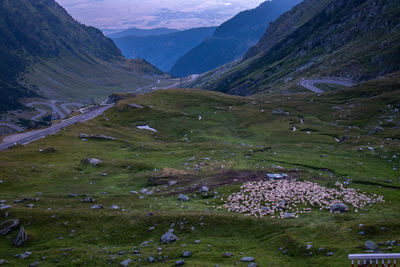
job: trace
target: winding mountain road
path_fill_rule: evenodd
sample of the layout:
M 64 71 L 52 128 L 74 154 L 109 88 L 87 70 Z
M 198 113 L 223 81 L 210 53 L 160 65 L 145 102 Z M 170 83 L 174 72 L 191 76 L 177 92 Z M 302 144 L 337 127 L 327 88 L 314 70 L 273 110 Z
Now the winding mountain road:
M 309 90 L 317 94 L 324 93 L 326 92 L 316 87 L 315 84 L 334 84 L 343 86 L 348 87 L 354 85 L 351 81 L 345 80 L 335 79 L 331 78 L 328 78 L 324 79 L 306 80 L 300 81 L 300 85 Z
M 114 105 L 101 105 L 88 108 L 84 114 L 73 117 L 65 120 L 59 123 L 48 128 L 24 133 L 11 136 L 5 137 L 0 145 L 0 150 L 5 150 L 14 145 L 19 144 L 24 145 L 43 138 L 48 135 L 53 134 L 59 131 L 63 128 L 69 126 L 78 122 L 83 122 L 94 118 L 102 114 Z
M 68 106 L 71 107 L 71 106 L 76 107 L 81 107 L 84 105 L 80 103 L 64 103 L 60 105 L 63 110 L 64 110 L 66 114 L 68 114 L 72 113 L 72 110 L 69 109 Z
M 24 131 L 24 129 L 16 125 L 9 123 L 0 123 L 0 127 L 5 127 L 10 128 L 18 132 L 20 132 Z
M 36 105 L 41 105 L 48 106 L 52 111 L 52 117 L 56 117 L 62 119 L 63 119 L 66 117 L 64 113 L 56 106 L 56 101 L 52 99 L 51 103 L 45 102 L 33 102 L 26 104 L 26 106 L 31 107 L 38 106 Z M 41 117 L 45 115 L 47 112 L 44 110 L 35 107 L 36 110 L 40 112 L 40 114 L 36 115 L 35 116 L 30 119 L 32 120 L 37 120 Z

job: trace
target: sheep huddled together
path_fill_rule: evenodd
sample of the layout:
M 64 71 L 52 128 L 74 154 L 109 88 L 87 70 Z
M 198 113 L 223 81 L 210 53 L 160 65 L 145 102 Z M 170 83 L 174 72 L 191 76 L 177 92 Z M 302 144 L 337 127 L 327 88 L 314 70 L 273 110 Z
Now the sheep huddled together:
M 311 212 L 313 208 L 317 208 L 321 210 L 331 210 L 332 205 L 339 203 L 345 203 L 353 207 L 355 212 L 368 206 L 378 202 L 384 202 L 383 197 L 375 194 L 369 195 L 362 193 L 353 188 L 347 188 L 337 181 L 336 188 L 328 188 L 308 181 L 270 180 L 271 181 L 248 182 L 241 186 L 240 192 L 230 195 L 226 200 L 224 206 L 228 211 L 240 213 L 250 216 L 262 217 L 270 215 L 273 218 L 298 218 L 299 214 Z

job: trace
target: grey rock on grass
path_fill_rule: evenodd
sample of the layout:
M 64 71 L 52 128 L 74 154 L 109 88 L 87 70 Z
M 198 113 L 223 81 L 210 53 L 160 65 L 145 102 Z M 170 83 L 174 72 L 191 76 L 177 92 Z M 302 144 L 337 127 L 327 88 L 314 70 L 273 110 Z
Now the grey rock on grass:
M 342 203 L 337 203 L 333 204 L 330 208 L 330 211 L 333 212 L 341 212 L 339 213 L 347 212 L 349 211 L 349 207 L 346 204 Z
M 254 258 L 252 257 L 244 257 L 240 260 L 243 262 L 253 262 L 254 260 Z
M 178 199 L 179 200 L 185 202 L 190 200 L 190 198 L 183 194 L 179 194 Z
M 176 262 L 175 261 L 175 266 L 181 266 L 185 264 L 185 261 L 184 260 L 180 260 Z
M 28 239 L 28 235 L 25 231 L 25 230 L 21 225 L 20 230 L 13 243 L 16 246 L 20 246 Z
M 170 232 L 168 232 L 163 235 L 162 234 L 161 241 L 163 244 L 167 244 L 178 240 L 178 237 L 172 233 Z
M 20 222 L 20 220 L 18 219 L 10 219 L 12 220 L 7 220 L 0 224 L 0 236 L 3 236 L 7 234 L 16 228 L 17 228 Z

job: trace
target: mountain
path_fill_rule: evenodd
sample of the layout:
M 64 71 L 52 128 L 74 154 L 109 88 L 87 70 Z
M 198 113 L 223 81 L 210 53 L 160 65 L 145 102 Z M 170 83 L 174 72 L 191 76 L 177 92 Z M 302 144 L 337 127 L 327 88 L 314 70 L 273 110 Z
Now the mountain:
M 124 56 L 128 58 L 141 58 L 146 60 L 163 71 L 169 71 L 179 58 L 202 42 L 213 34 L 216 28 L 214 27 L 204 27 L 200 28 L 196 28 L 162 35 L 146 36 L 128 36 L 121 38 L 114 38 L 115 43 L 121 50 Z
M 400 70 L 400 0 L 394 0 L 383 1 L 379 0 L 357 1 L 334 0 L 305 0 L 270 25 L 258 44 L 249 50 L 242 61 L 237 64 L 232 64 L 211 72 L 206 75 L 193 86 L 206 88 L 236 94 L 247 95 L 259 92 L 273 92 L 279 89 L 286 89 L 296 87 L 296 83 L 299 79 L 314 76 L 327 76 L 345 78 L 360 81 L 369 80 L 382 75 Z
M 148 77 L 154 74 L 163 75 L 160 71 L 144 61 L 132 61 L 126 60 L 111 39 L 105 37 L 102 32 L 95 28 L 86 26 L 77 22 L 59 5 L 53 0 L 1 0 L 0 5 L 0 70 L 0 92 L 2 96 L 0 103 L 0 112 L 23 107 L 19 101 L 25 97 L 43 97 L 57 99 L 70 99 L 84 101 L 91 99 L 99 99 L 119 89 L 126 89 L 149 84 L 152 79 Z
M 210 70 L 241 57 L 249 48 L 256 44 L 265 31 L 269 23 L 277 18 L 283 13 L 291 8 L 295 5 L 301 2 L 301 0 L 274 0 L 272 1 L 267 1 L 263 3 L 255 9 L 245 11 L 240 13 L 217 28 L 213 36 L 203 42 L 179 59 L 175 65 L 171 69 L 170 73 L 179 77 L 186 76 L 190 74 L 202 73 Z
M 114 39 L 115 38 L 120 38 L 128 36 L 147 36 L 162 35 L 177 32 L 179 32 L 179 30 L 175 29 L 164 28 L 146 29 L 131 28 L 124 30 L 120 31 L 116 30 L 104 30 L 105 34 L 109 37 Z

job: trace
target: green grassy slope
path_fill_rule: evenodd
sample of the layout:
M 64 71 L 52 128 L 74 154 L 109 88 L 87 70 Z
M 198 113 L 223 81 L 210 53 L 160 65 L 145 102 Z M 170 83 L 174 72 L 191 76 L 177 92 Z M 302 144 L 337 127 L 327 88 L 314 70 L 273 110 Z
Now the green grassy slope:
M 249 95 L 260 91 L 267 92 L 292 86 L 299 78 L 314 76 L 331 76 L 352 79 L 356 81 L 367 80 L 400 70 L 399 48 L 400 39 L 399 28 L 400 6 L 398 1 L 326 1 L 306 0 L 271 24 L 258 44 L 247 52 L 245 60 L 234 66 L 223 71 L 211 72 L 193 86 L 243 95 Z
M 133 71 L 129 74 L 125 73 L 129 69 L 121 70 L 126 64 L 135 65 L 134 61 L 127 63 L 111 39 L 105 37 L 101 31 L 92 27 L 88 27 L 77 22 L 60 6 L 53 0 L 39 0 L 35 1 L 21 0 L 5 0 L 0 2 L 0 67 L 2 71 L 0 75 L 0 92 L 2 96 L 0 103 L 0 112 L 19 107 L 18 101 L 23 97 L 40 96 L 49 97 L 55 95 L 61 97 L 65 94 L 69 94 L 76 89 L 72 83 L 80 83 L 79 91 L 87 87 L 93 89 L 99 87 L 108 87 L 106 83 L 99 80 L 100 78 L 111 81 L 116 77 L 120 78 L 120 83 L 130 87 L 137 82 L 150 84 L 150 82 L 140 77 L 140 72 Z M 142 69 L 148 70 L 150 74 L 163 74 L 148 64 L 140 63 Z M 115 89 L 115 88 L 101 89 L 95 92 L 103 96 Z M 35 76 L 32 80 L 23 75 L 29 72 Z M 73 99 L 82 100 L 81 94 L 75 94 Z M 54 83 L 46 83 L 45 80 L 54 80 Z M 91 96 L 97 95 L 91 92 Z
M 275 96 L 255 99 L 231 96 L 213 92 L 190 90 L 167 90 L 125 99 L 101 116 L 91 121 L 72 126 L 56 134 L 23 147 L 18 147 L 0 153 L 1 197 L 9 205 L 16 199 L 39 197 L 39 201 L 28 200 L 9 209 L 9 218 L 20 218 L 29 236 L 28 242 L 19 249 L 11 245 L 14 232 L 0 239 L 0 258 L 9 261 L 12 266 L 24 266 L 39 260 L 41 266 L 54 266 L 55 262 L 64 266 L 84 265 L 89 266 L 117 265 L 130 257 L 132 266 L 147 266 L 149 255 L 156 258 L 168 256 L 159 266 L 173 266 L 184 250 L 193 251 L 193 257 L 186 259 L 187 266 L 233 266 L 243 256 L 254 256 L 259 266 L 348 266 L 347 254 L 363 252 L 362 247 L 366 240 L 382 242 L 400 239 L 400 183 L 399 176 L 400 162 L 399 131 L 400 75 L 394 75 L 343 91 L 336 91 L 318 97 L 312 94 L 298 94 L 289 96 Z M 371 207 L 358 213 L 334 214 L 319 209 L 292 220 L 247 217 L 214 208 L 224 203 L 219 199 L 237 191 L 242 183 L 255 177 L 262 180 L 266 172 L 286 172 L 296 177 L 330 187 L 337 181 L 351 178 L 350 186 L 369 193 L 382 194 L 386 202 Z M 160 245 L 160 236 L 172 227 L 180 239 L 176 244 Z M 79 133 L 109 135 L 118 139 L 112 141 L 90 140 L 84 141 L 78 138 Z M 79 161 L 88 157 L 96 157 L 104 162 L 97 167 L 85 166 Z M 154 193 L 141 199 L 129 191 L 154 188 Z M 210 198 L 203 197 L 195 192 L 202 184 L 211 187 Z M 374 125 L 384 126 L 384 131 L 372 136 L 367 135 Z M 16 259 L 13 255 L 28 250 L 34 254 L 25 259 Z M 176 200 L 179 192 L 187 194 L 191 200 L 182 204 Z M 275 107 L 290 112 L 290 116 L 272 115 Z M 158 133 L 136 129 L 140 125 L 148 125 L 156 129 Z M 307 242 L 313 242 L 312 256 L 305 256 Z M 96 199 L 96 203 L 85 203 L 80 200 L 89 195 Z M 56 147 L 56 152 L 40 153 L 39 148 Z M 171 179 L 179 182 L 175 187 L 164 186 Z M 94 204 L 104 204 L 103 210 L 89 209 Z M 130 103 L 141 104 L 145 109 L 129 108 Z M 235 255 L 231 258 L 221 257 L 227 250 Z M 341 143 L 334 140 L 345 135 L 349 137 Z M 125 210 L 116 211 L 109 208 L 114 204 Z M 284 171 L 273 169 L 273 164 L 285 167 Z M 400 246 L 393 246 L 392 252 L 400 252 Z M 335 251 L 332 257 L 324 255 L 329 251 Z M 298 128 L 296 132 L 291 132 L 292 124 Z M 69 197 L 68 193 L 76 193 L 78 197 Z M 214 191 L 218 191 L 218 198 L 213 198 Z M 289 252 L 284 256 L 280 248 Z M 140 248 L 140 255 L 133 255 Z M 0 217 L 4 217 L 4 211 L 0 211 Z M 34 207 L 28 208 L 30 202 Z

